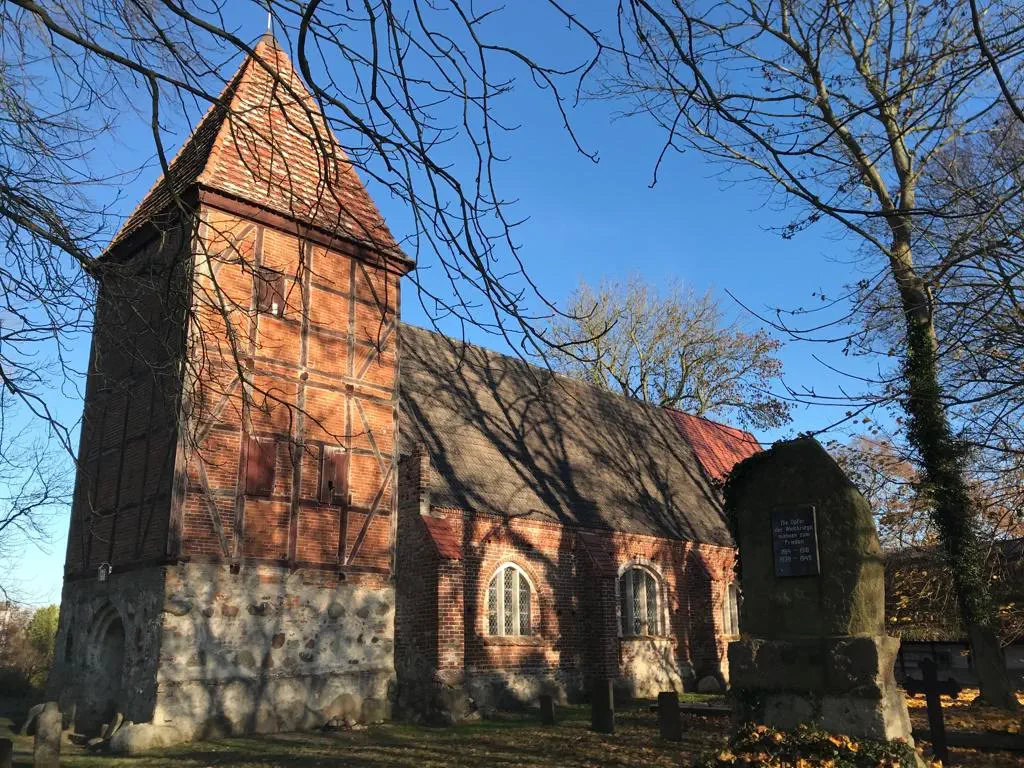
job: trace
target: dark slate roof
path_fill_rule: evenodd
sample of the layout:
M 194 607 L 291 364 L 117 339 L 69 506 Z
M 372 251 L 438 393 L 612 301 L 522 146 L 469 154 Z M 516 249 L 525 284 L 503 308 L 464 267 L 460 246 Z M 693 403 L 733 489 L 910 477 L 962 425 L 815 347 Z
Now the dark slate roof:
M 401 329 L 401 451 L 408 454 L 418 445 L 425 447 L 433 467 L 431 504 L 502 516 L 530 518 L 594 529 L 607 529 L 732 546 L 718 494 L 711 485 L 693 449 L 683 437 L 669 413 L 476 346 L 466 345 L 429 331 L 405 325 Z

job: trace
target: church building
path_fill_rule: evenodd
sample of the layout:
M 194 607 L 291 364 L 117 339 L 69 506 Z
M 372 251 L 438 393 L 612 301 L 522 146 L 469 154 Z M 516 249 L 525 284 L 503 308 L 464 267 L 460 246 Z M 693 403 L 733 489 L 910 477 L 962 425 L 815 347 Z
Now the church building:
M 184 740 L 218 734 L 306 729 L 334 720 L 378 721 L 395 715 L 451 723 L 476 711 L 534 701 L 540 693 L 581 699 L 594 678 L 612 678 L 622 695 L 649 696 L 710 678 L 726 683 L 725 644 L 737 631 L 733 546 L 718 487 L 734 463 L 759 450 L 751 434 L 693 416 L 638 403 L 523 362 L 400 322 L 401 279 L 415 264 L 403 253 L 288 58 L 269 35 L 263 38 L 103 255 L 51 692 L 79 732 L 93 732 L 116 717 L 174 728 Z

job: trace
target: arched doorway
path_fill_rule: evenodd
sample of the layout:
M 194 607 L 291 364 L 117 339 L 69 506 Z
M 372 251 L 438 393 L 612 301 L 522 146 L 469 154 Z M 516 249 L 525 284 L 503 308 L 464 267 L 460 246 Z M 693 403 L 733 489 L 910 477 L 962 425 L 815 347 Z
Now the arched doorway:
M 76 719 L 76 728 L 81 733 L 90 734 L 97 733 L 102 725 L 110 722 L 118 710 L 122 698 L 125 643 L 125 633 L 123 621 L 114 606 L 109 605 L 97 614 L 90 631 L 88 647 L 83 649 L 85 657 L 85 700 L 81 703 Z

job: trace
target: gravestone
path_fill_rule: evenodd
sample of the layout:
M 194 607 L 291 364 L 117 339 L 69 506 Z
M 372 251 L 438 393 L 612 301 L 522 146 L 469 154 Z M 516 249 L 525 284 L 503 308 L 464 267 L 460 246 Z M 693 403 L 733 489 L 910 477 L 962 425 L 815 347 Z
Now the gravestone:
M 542 725 L 555 725 L 556 721 L 554 699 L 552 695 L 548 694 L 543 694 L 539 697 L 540 709 L 540 717 Z
M 596 678 L 593 683 L 591 700 L 592 714 L 591 728 L 596 732 L 610 734 L 614 733 L 614 704 L 613 681 L 608 678 Z
M 726 487 L 726 504 L 739 548 L 743 600 L 740 610 L 741 639 L 728 646 L 731 691 L 739 718 L 788 730 L 806 722 L 857 738 L 900 739 L 912 742 L 906 703 L 892 673 L 900 642 L 884 633 L 884 562 L 869 505 L 827 452 L 812 437 L 779 443 L 739 464 Z
M 672 741 L 682 741 L 682 730 L 678 694 L 674 691 L 658 693 L 658 714 L 660 735 L 664 739 Z
M 62 715 L 56 702 L 48 702 L 38 716 L 35 728 L 35 738 L 33 758 L 33 768 L 58 768 L 60 760 L 60 752 L 62 733 Z

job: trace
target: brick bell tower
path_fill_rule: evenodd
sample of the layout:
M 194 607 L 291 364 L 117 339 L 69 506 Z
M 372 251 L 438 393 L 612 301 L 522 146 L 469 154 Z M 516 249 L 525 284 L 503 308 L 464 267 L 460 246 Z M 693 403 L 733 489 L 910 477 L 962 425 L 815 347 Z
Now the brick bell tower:
M 121 712 L 126 720 L 173 726 L 184 739 L 216 733 L 286 730 L 317 726 L 332 717 L 379 719 L 386 716 L 393 668 L 395 494 L 397 459 L 397 330 L 400 277 L 411 268 L 285 53 L 266 35 L 103 255 L 51 692 L 80 731 L 89 733 Z

